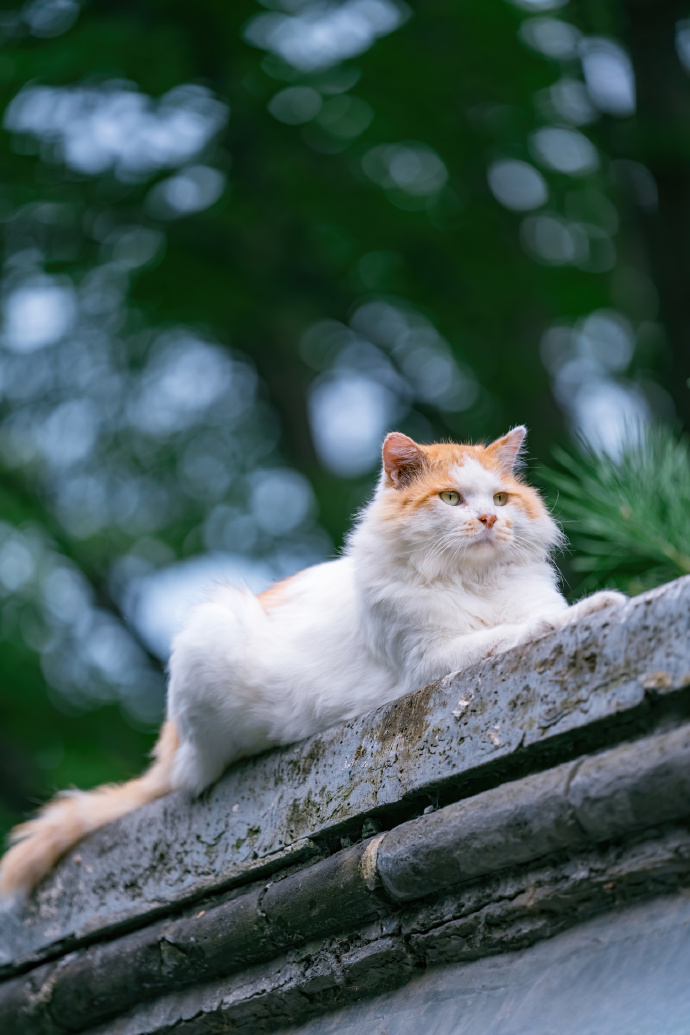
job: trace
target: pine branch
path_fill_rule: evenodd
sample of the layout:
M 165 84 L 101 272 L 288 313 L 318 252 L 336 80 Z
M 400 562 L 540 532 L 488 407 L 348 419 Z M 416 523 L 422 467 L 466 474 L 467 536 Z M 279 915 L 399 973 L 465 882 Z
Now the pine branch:
M 543 473 L 545 482 L 558 493 L 556 513 L 571 541 L 574 553 L 573 568 L 584 576 L 578 592 L 591 591 L 604 586 L 616 586 L 634 594 L 690 572 L 690 444 L 685 437 L 677 438 L 668 428 L 654 427 L 639 440 L 628 444 L 618 459 L 583 448 L 579 454 L 556 450 L 559 469 L 546 469 Z

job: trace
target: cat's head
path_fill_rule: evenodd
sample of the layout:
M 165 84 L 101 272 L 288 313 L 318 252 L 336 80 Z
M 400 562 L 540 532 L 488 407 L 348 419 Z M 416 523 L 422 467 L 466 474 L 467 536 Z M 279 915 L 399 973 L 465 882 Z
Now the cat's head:
M 421 445 L 401 433 L 390 433 L 383 444 L 383 466 L 372 513 L 380 533 L 392 544 L 398 544 L 421 572 L 431 577 L 455 570 L 484 570 L 496 564 L 521 563 L 545 559 L 562 536 L 536 491 L 521 479 L 517 467 L 526 432 L 525 427 L 517 427 L 487 446 L 444 443 Z

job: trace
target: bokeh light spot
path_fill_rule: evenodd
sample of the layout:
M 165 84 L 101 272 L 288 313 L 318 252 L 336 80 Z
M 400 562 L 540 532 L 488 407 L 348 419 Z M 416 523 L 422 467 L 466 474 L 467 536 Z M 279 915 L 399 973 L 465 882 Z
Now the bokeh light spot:
M 312 387 L 309 399 L 309 413 L 314 444 L 320 459 L 327 468 L 344 477 L 353 477 L 366 473 L 377 463 L 382 439 L 392 420 L 397 419 L 401 409 L 397 398 L 390 390 L 373 379 L 352 373 L 343 373 L 317 380 Z
M 293 86 L 285 89 L 274 95 L 268 105 L 269 112 L 278 120 L 289 125 L 299 125 L 308 122 L 318 114 L 322 106 L 322 98 L 318 91 L 310 87 Z
M 622 46 L 613 40 L 601 38 L 589 38 L 582 41 L 580 49 L 584 76 L 589 94 L 595 106 L 604 113 L 620 117 L 627 117 L 635 113 L 636 101 L 635 78 L 631 60 Z
M 581 34 L 577 28 L 569 23 L 561 20 L 549 17 L 536 17 L 525 20 L 520 27 L 519 36 L 529 47 L 546 57 L 562 60 L 573 58 L 577 55 Z
M 553 126 L 540 128 L 530 136 L 530 146 L 535 156 L 548 168 L 570 175 L 580 176 L 589 174 L 599 167 L 599 159 L 597 150 L 588 138 L 576 130 Z
M 507 208 L 517 211 L 531 210 L 545 204 L 549 197 L 548 187 L 542 174 L 530 164 L 519 160 L 507 159 L 494 162 L 489 167 L 487 175 L 489 186 L 496 199 Z
M 76 298 L 73 285 L 69 282 L 55 278 L 42 277 L 27 281 L 12 291 L 6 299 L 4 305 L 4 321 L 2 341 L 6 348 L 19 353 L 29 353 L 59 342 L 72 328 L 76 318 Z
M 268 534 L 276 536 L 292 532 L 314 513 L 316 502 L 312 488 L 307 479 L 296 471 L 287 469 L 257 471 L 252 477 L 251 494 L 252 512 L 259 527 Z
M 214 204 L 223 194 L 227 178 L 219 171 L 208 166 L 197 165 L 187 167 L 175 175 L 154 186 L 147 199 L 147 206 L 153 215 L 162 219 L 172 219 L 202 211 Z
M 392 0 L 345 0 L 344 4 L 320 0 L 306 1 L 295 14 L 269 12 L 256 15 L 245 28 L 245 39 L 254 46 L 270 51 L 301 71 L 310 72 L 327 69 L 345 59 L 366 52 L 377 39 L 394 31 L 405 21 L 409 14 L 408 6 Z

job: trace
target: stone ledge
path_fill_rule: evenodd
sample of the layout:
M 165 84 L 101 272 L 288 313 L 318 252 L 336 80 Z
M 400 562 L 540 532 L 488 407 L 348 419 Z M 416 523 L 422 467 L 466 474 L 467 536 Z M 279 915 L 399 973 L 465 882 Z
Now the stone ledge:
M 395 901 L 414 900 L 478 876 L 565 850 L 574 850 L 590 842 L 610 841 L 641 829 L 690 816 L 690 725 L 641 740 L 498 787 L 395 828 L 383 838 L 377 854 L 377 868 L 386 892 Z
M 123 1011 L 135 1003 L 179 987 L 237 971 L 276 956 L 283 948 L 361 928 L 395 912 L 396 903 L 417 899 L 545 857 L 582 850 L 591 842 L 610 841 L 690 815 L 690 724 L 498 787 L 396 827 L 393 831 L 340 852 L 282 880 L 180 920 L 160 924 L 70 956 L 0 986 L 0 1029 L 8 1032 L 30 1030 L 47 1035 L 65 1035 Z M 385 894 L 375 891 L 378 882 Z
M 194 803 L 177 794 L 145 807 L 85 840 L 42 886 L 21 914 L 4 918 L 0 946 L 0 972 L 11 974 L 68 950 L 153 922 L 207 896 L 253 882 L 331 850 L 341 836 L 357 840 L 367 828 L 393 827 L 422 812 L 429 803 L 445 804 L 564 759 L 656 729 L 659 721 L 677 720 L 690 711 L 690 576 L 529 645 L 442 680 L 348 724 L 233 767 L 207 797 Z
M 230 1031 L 252 1035 L 274 1035 L 285 1027 L 398 987 L 427 968 L 453 963 L 465 963 L 529 947 L 595 916 L 612 913 L 631 904 L 673 895 L 676 909 L 682 908 L 690 890 L 690 829 L 686 825 L 657 829 L 653 837 L 639 836 L 605 848 L 597 847 L 563 859 L 555 858 L 540 866 L 521 866 L 483 881 L 474 881 L 445 895 L 402 907 L 396 914 L 359 928 L 354 934 L 309 942 L 263 964 L 248 966 L 237 973 L 164 995 L 87 1030 L 91 1035 L 208 1035 L 208 1031 Z M 15 1011 L 2 1014 L 3 1035 L 51 1035 L 66 1029 L 56 1027 L 43 1008 L 47 988 L 35 981 L 31 1012 L 17 999 Z

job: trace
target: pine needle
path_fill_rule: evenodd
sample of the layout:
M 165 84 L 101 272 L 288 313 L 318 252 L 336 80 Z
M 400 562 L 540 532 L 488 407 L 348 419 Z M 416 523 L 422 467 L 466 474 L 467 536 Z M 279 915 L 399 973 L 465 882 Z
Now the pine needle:
M 598 454 L 585 447 L 577 455 L 558 448 L 553 452 L 561 468 L 543 470 L 543 476 L 548 485 L 558 491 L 557 515 L 573 547 L 572 567 L 584 577 L 577 589 L 578 593 L 614 586 L 632 595 L 690 573 L 690 444 L 685 437 L 678 438 L 666 427 L 652 427 L 638 440 L 627 444 L 619 458 Z

